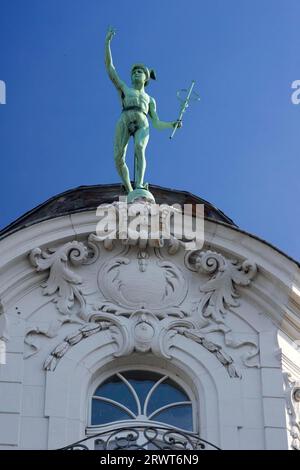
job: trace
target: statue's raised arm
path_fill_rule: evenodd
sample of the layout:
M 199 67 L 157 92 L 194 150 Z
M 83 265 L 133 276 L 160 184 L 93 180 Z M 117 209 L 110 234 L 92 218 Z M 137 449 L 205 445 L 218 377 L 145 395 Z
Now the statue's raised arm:
M 106 69 L 110 78 L 120 93 L 122 94 L 125 86 L 126 86 L 124 82 L 120 79 L 117 73 L 113 63 L 111 49 L 110 44 L 115 34 L 116 34 L 114 29 L 110 27 L 108 30 L 105 41 L 105 61 Z

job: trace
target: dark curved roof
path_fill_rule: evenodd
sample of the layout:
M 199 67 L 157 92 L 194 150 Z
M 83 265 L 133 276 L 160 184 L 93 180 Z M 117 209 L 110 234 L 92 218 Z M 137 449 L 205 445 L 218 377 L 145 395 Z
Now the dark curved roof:
M 103 185 L 81 186 L 76 188 L 69 190 L 55 196 L 33 209 L 23 215 L 0 231 L 0 239 L 12 233 L 39 222 L 57 217 L 96 209 L 100 204 L 113 202 L 118 200 L 119 196 L 126 194 L 123 188 L 120 184 L 107 184 Z M 237 227 L 235 223 L 221 211 L 208 202 L 188 192 L 171 189 L 153 185 L 150 185 L 149 189 L 154 196 L 157 204 L 161 204 L 165 203 L 171 205 L 176 203 L 182 206 L 185 204 L 191 204 L 195 207 L 196 204 L 204 204 L 205 218 L 226 223 Z

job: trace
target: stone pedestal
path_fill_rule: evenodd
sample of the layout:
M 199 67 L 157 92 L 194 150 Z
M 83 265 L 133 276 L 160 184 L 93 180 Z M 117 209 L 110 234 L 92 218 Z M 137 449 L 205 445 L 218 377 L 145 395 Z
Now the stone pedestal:
M 155 203 L 155 201 L 154 197 L 150 191 L 149 191 L 145 189 L 139 188 L 130 192 L 127 196 L 127 203 L 131 203 L 136 200 L 139 199 L 143 199 L 150 202 Z

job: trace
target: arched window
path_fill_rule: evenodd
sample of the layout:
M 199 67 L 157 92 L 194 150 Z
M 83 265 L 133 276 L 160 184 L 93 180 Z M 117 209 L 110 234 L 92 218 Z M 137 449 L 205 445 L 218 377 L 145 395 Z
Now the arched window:
M 167 375 L 163 375 L 156 372 L 140 370 L 131 370 L 123 372 L 116 373 L 108 378 L 97 387 L 92 397 L 90 425 L 97 427 L 113 423 L 131 420 L 135 420 L 135 424 L 144 423 L 152 424 L 157 423 L 174 427 L 187 431 L 193 431 L 193 420 L 192 403 L 190 398 L 182 387 Z
M 202 439 L 199 433 L 199 425 L 196 412 L 198 408 L 195 395 L 185 382 L 176 375 L 141 369 L 139 365 L 131 370 L 120 370 L 108 375 L 96 386 L 94 381 L 90 402 L 89 424 L 86 428 L 86 437 L 63 449 L 126 450 L 196 450 L 214 448 L 218 448 Z

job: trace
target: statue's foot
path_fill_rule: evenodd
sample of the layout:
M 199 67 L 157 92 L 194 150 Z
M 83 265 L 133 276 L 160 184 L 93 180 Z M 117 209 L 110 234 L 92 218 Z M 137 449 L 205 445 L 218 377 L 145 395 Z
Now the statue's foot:
M 137 185 L 136 184 L 135 189 L 143 189 L 148 190 L 149 188 L 149 184 L 147 183 L 145 183 L 141 185 Z
M 127 186 L 123 184 L 121 185 L 123 190 L 127 193 L 129 193 L 133 191 L 133 187 L 130 185 L 131 186 Z

